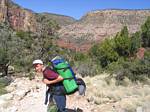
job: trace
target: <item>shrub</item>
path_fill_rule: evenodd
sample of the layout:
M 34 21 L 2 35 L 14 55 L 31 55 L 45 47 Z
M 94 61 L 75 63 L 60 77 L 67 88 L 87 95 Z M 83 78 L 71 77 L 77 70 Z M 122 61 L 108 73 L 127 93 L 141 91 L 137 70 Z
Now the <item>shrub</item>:
M 118 55 L 116 51 L 114 49 L 114 43 L 113 39 L 107 39 L 105 40 L 101 43 L 97 45 L 94 45 L 91 49 L 90 55 L 91 54 L 93 58 L 97 58 L 96 59 L 100 64 L 103 68 L 104 68 L 111 63 L 118 60 Z
M 134 33 L 131 37 L 131 41 L 130 52 L 130 56 L 135 56 L 136 53 L 141 46 L 141 32 L 138 32 Z
M 142 46 L 145 47 L 150 47 L 150 17 L 148 17 L 145 23 L 141 26 L 142 34 L 141 33 L 142 39 Z
M 12 38 L 13 40 L 13 36 L 12 31 L 7 24 L 3 23 L 1 23 L 0 26 L 0 39 L 1 37 L 0 46 L 0 71 L 4 71 L 4 75 L 7 75 L 8 67 L 13 57 L 15 56 L 13 51 L 15 50 L 14 47 L 16 45 L 12 45 L 14 44 Z
M 150 49 L 146 51 L 145 51 L 144 55 L 144 59 L 150 61 Z
M 77 68 L 77 72 L 80 74 L 82 74 L 80 75 L 84 77 L 87 76 L 94 76 L 99 73 L 103 71 L 102 70 L 101 66 L 100 66 L 91 60 L 89 60 L 85 62 L 75 62 L 75 67 Z
M 0 83 L 0 95 L 4 94 L 8 93 L 7 92 L 3 86 L 2 87 Z
M 108 73 L 113 74 L 117 73 L 119 70 L 123 69 L 122 63 L 124 63 L 124 59 L 123 58 L 119 58 L 118 61 L 110 63 L 107 67 L 106 69 Z
M 84 61 L 89 57 L 87 55 L 79 52 L 76 52 L 74 55 L 74 61 Z
M 122 32 L 120 32 L 116 35 L 114 39 L 115 43 L 114 50 L 115 48 L 115 51 L 120 55 L 118 56 L 127 57 L 130 55 L 131 39 L 129 36 L 128 30 L 126 26 L 120 31 Z
M 30 56 L 23 57 L 25 56 L 18 58 L 20 59 L 15 60 L 15 64 L 14 62 L 15 66 L 15 72 L 30 72 L 30 70 L 32 67 L 32 62 L 33 58 L 34 57 Z
M 115 73 L 116 74 L 115 77 L 118 82 L 121 83 L 121 81 L 123 81 L 125 77 L 129 78 L 130 80 L 134 82 L 139 81 L 146 81 L 146 78 L 150 77 L 149 70 L 150 72 L 150 60 L 144 59 L 146 60 L 139 60 L 127 61 L 123 61 L 120 63 L 121 62 L 116 62 L 109 65 L 107 70 L 111 70 L 111 73 Z
M 8 85 L 9 85 L 12 80 L 13 79 L 9 78 L 5 77 L 7 78 L 0 78 L 0 95 L 7 93 L 6 89 L 4 88 Z

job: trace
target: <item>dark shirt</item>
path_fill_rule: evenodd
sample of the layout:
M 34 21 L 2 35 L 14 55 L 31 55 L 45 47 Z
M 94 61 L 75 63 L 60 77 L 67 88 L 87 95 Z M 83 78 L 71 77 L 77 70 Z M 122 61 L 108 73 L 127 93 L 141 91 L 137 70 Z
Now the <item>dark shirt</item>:
M 44 78 L 49 79 L 47 80 L 52 80 L 57 79 L 59 75 L 51 69 L 47 67 L 46 69 L 45 67 L 45 71 L 44 69 L 43 74 Z
M 46 67 L 44 71 L 43 72 L 43 77 L 49 80 L 53 80 L 58 78 L 59 74 L 54 71 L 50 68 Z M 62 81 L 57 83 L 49 85 L 47 86 L 58 86 L 62 85 Z

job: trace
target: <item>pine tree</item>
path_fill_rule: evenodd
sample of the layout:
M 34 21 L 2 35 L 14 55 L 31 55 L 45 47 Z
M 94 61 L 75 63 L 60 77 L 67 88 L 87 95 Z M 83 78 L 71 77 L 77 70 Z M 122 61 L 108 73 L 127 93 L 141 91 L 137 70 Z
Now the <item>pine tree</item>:
M 148 17 L 145 23 L 141 26 L 142 34 L 142 46 L 145 47 L 150 47 L 150 17 Z

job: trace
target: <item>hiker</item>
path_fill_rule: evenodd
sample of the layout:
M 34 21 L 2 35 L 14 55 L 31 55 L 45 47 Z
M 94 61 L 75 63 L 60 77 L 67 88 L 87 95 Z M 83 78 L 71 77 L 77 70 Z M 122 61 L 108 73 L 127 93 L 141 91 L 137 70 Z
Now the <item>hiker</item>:
M 35 60 L 33 61 L 33 65 L 34 67 L 36 72 L 41 73 L 43 73 L 43 80 L 42 80 L 44 84 L 46 84 L 48 88 L 49 88 L 47 92 L 51 93 L 50 94 L 50 100 L 52 101 L 49 101 L 49 105 L 50 103 L 50 102 L 54 101 L 56 103 L 58 110 L 58 112 L 66 112 L 66 108 L 65 110 L 66 104 L 66 95 L 65 95 L 63 90 L 64 88 L 62 83 L 63 79 L 63 77 L 62 77 L 48 67 L 45 67 L 43 64 L 42 60 L 41 60 L 37 59 L 39 60 Z

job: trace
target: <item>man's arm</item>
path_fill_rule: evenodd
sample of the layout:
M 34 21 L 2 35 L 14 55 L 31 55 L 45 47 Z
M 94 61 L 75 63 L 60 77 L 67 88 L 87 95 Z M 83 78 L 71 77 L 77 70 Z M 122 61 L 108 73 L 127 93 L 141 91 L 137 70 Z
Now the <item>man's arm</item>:
M 45 78 L 43 79 L 43 83 L 48 84 L 52 84 L 57 83 L 63 80 L 63 79 L 64 78 L 59 75 L 56 79 L 49 81 L 49 80 Z

